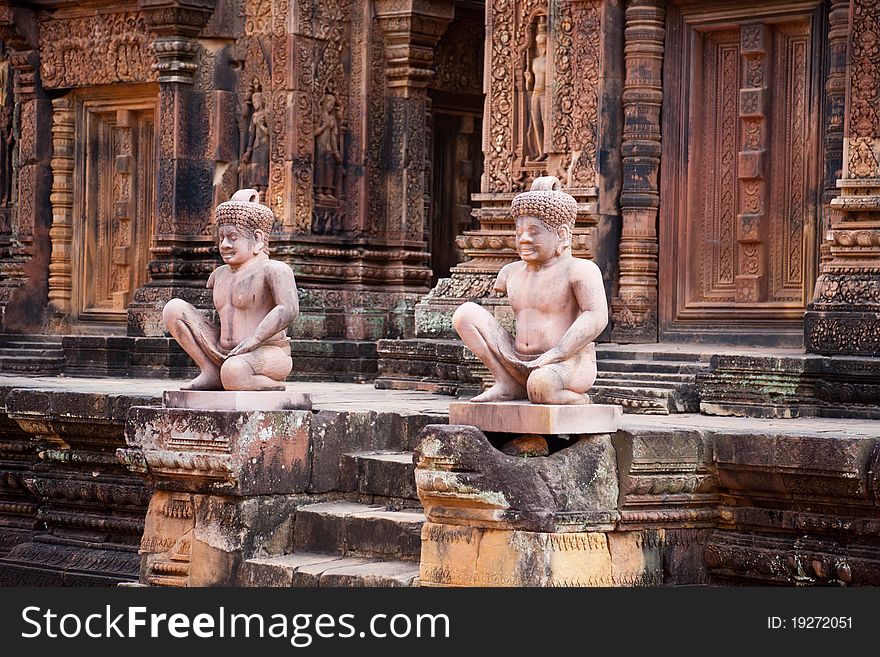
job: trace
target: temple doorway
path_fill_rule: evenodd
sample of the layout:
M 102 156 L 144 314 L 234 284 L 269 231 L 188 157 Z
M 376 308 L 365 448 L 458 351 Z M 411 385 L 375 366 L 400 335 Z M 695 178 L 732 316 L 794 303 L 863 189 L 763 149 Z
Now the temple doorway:
M 72 310 L 77 322 L 104 322 L 125 324 L 127 307 L 135 290 L 148 280 L 149 247 L 153 232 L 156 158 L 155 139 L 155 97 L 137 100 L 128 97 L 109 99 L 84 99 L 77 109 L 77 147 L 73 231 L 73 269 Z
M 660 339 L 801 346 L 804 311 L 816 279 L 820 186 L 825 23 L 824 4 L 813 2 L 767 4 L 757 8 L 753 3 L 711 3 L 671 5 L 668 13 L 663 117 L 660 226 Z

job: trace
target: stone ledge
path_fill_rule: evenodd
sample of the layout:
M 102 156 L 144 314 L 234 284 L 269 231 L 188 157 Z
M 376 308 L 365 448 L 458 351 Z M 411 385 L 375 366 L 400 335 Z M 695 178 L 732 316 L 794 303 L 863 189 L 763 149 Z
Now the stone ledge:
M 614 433 L 619 428 L 622 416 L 622 407 L 617 405 L 592 404 L 580 405 L 553 405 L 535 404 L 525 401 L 475 403 L 469 402 L 451 402 L 449 408 L 449 425 L 472 425 L 484 431 L 508 433 L 556 435 L 563 434 L 591 434 Z
M 288 390 L 282 391 L 208 391 L 186 390 L 172 390 L 163 392 L 163 406 L 167 408 L 205 410 L 252 411 L 312 410 L 311 394 Z

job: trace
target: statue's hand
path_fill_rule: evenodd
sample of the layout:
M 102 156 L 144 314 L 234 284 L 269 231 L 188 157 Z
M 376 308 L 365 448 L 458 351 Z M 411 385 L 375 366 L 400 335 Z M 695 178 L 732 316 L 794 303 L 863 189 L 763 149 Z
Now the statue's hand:
M 529 362 L 530 369 L 536 369 L 548 365 L 560 362 L 565 360 L 565 355 L 557 348 L 552 348 L 537 358 Z
M 250 336 L 241 342 L 228 353 L 227 357 L 230 357 L 247 353 L 261 346 L 261 342 L 254 337 Z

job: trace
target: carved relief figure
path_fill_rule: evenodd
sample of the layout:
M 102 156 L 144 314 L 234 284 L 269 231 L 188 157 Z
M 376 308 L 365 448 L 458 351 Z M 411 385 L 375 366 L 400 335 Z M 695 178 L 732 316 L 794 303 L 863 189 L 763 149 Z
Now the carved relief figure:
M 342 162 L 340 147 L 339 122 L 336 115 L 337 109 L 337 98 L 332 94 L 327 92 L 322 99 L 320 109 L 319 124 L 315 132 L 315 162 L 314 181 L 316 198 L 317 202 L 335 202 L 337 193 L 337 168 Z
M 11 202 L 12 181 L 14 173 L 13 166 L 14 132 L 13 127 L 14 102 L 11 91 L 10 61 L 8 57 L 4 57 L 0 62 L 0 207 L 8 207 Z
M 293 368 L 286 329 L 299 315 L 298 297 L 293 272 L 289 265 L 269 258 L 268 241 L 274 219 L 273 211 L 259 203 L 259 193 L 253 189 L 243 189 L 235 193 L 231 200 L 220 204 L 215 211 L 220 254 L 225 264 L 213 270 L 206 287 L 213 289 L 213 300 L 219 319 L 218 327 L 196 308 L 182 299 L 172 299 L 164 307 L 163 320 L 168 331 L 201 369 L 201 373 L 181 389 L 212 390 L 285 390 L 284 380 Z
M 244 151 L 239 165 L 240 183 L 243 187 L 252 187 L 264 193 L 268 187 L 269 153 L 269 135 L 268 112 L 259 81 L 254 80 L 252 93 L 248 102 L 252 107 L 245 138 Z
M 593 262 L 571 256 L 571 237 L 577 214 L 577 203 L 572 196 L 562 191 L 557 177 L 546 176 L 535 179 L 530 191 L 517 195 L 512 202 L 512 214 L 516 222 L 516 246 L 521 260 L 502 267 L 495 282 L 494 291 L 507 294 L 516 319 L 516 337 L 512 336 L 483 306 L 468 302 L 457 308 L 452 324 L 463 341 L 495 376 L 496 384 L 470 401 L 481 402 L 527 399 L 536 404 L 584 404 L 590 400 L 584 393 L 594 384 L 597 372 L 594 341 L 608 324 L 607 306 L 601 272 Z
M 546 19 L 542 16 L 539 20 L 534 40 L 534 54 L 530 57 L 526 54 L 526 65 L 524 71 L 524 77 L 528 109 L 527 115 L 525 147 L 527 156 L 533 161 L 542 161 L 547 158 L 544 149 L 545 115 L 544 111 L 546 82 L 547 59 L 546 55 L 547 47 Z

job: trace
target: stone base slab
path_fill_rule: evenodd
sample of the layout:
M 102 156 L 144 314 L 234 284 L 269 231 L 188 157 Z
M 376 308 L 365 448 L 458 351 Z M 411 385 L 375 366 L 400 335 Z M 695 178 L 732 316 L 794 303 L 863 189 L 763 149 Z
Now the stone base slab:
M 427 523 L 422 528 L 422 546 L 420 566 L 420 586 L 500 587 L 577 586 L 651 586 L 663 584 L 662 563 L 656 541 L 638 532 L 608 532 L 550 533 L 487 529 L 467 526 Z
M 614 433 L 619 427 L 622 416 L 622 407 L 617 405 L 590 404 L 580 405 L 554 405 L 534 404 L 527 401 L 511 401 L 507 402 L 451 402 L 449 408 L 449 425 L 470 425 L 485 431 L 506 433 L 555 435 L 564 434 L 591 434 Z
M 167 408 L 205 410 L 242 411 L 312 410 L 311 394 L 287 390 L 283 391 L 218 391 L 172 390 L 163 392 L 163 406 Z

